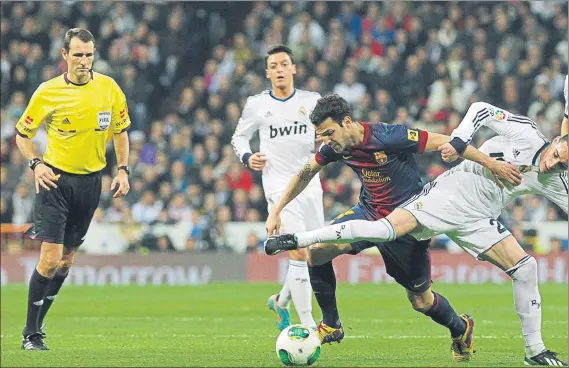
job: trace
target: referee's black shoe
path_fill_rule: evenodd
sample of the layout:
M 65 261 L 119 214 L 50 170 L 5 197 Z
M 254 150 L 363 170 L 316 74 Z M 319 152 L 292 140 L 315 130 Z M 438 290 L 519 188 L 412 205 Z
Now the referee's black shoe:
M 275 255 L 285 251 L 295 250 L 298 249 L 298 243 L 296 237 L 292 234 L 286 234 L 282 235 L 274 235 L 270 236 L 265 240 L 264 245 L 264 250 L 267 255 Z
M 34 333 L 27 335 L 23 337 L 21 346 L 22 350 L 49 350 L 47 346 L 44 341 L 46 334 L 42 332 L 34 332 Z

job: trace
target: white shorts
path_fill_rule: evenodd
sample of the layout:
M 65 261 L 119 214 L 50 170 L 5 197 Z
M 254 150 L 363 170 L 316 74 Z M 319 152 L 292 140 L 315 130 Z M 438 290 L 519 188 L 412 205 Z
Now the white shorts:
M 450 177 L 439 177 L 434 181 L 425 185 L 421 193 L 413 197 L 400 207 L 412 213 L 419 225 L 409 234 L 419 240 L 425 240 L 437 235 L 444 233 L 468 253 L 477 258 L 483 253 L 502 240 L 512 234 L 492 216 L 490 212 L 476 209 L 475 201 L 468 202 L 462 194 L 459 188 L 461 185 L 460 181 L 455 181 Z
M 325 226 L 323 203 L 323 192 L 320 190 L 307 190 L 298 195 L 295 199 L 285 206 L 281 213 L 281 233 L 293 233 L 314 230 Z M 267 198 L 269 212 L 275 204 L 277 204 L 284 193 L 276 193 Z

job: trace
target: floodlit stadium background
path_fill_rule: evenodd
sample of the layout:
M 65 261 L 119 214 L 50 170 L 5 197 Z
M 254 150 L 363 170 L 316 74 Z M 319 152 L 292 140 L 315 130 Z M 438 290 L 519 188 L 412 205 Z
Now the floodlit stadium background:
M 127 95 L 131 118 L 131 190 L 127 197 L 111 201 L 110 180 L 117 166 L 110 141 L 101 202 L 82 250 L 90 256 L 78 257 L 74 282 L 91 283 L 167 282 L 190 283 L 223 280 L 276 281 L 280 278 L 279 259 L 260 256 L 267 210 L 259 173 L 248 170 L 238 162 L 229 143 L 246 98 L 269 87 L 264 74 L 263 54 L 269 45 L 283 42 L 293 49 L 297 66 L 296 87 L 325 93 L 336 92 L 352 103 L 355 116 L 361 120 L 403 124 L 442 133 L 451 133 L 472 101 L 485 101 L 533 119 L 550 139 L 559 133 L 564 108 L 563 85 L 568 59 L 566 2 L 443 3 L 411 2 L 309 2 L 303 3 L 251 2 L 161 2 L 102 2 L 3 2 L 1 24 L 1 161 L 2 283 L 26 281 L 35 261 L 38 244 L 22 238 L 21 232 L 29 221 L 34 197 L 32 174 L 14 144 L 14 126 L 38 84 L 65 71 L 60 52 L 64 32 L 70 27 L 84 27 L 94 32 L 97 50 L 94 70 L 114 77 Z M 525 248 L 543 257 L 548 281 L 567 281 L 566 253 L 567 249 L 567 217 L 551 203 L 537 196 L 526 196 L 507 207 L 500 218 Z M 443 235 L 433 240 L 435 276 L 450 282 L 506 280 L 488 265 L 474 262 Z M 325 217 L 329 220 L 357 202 L 360 185 L 349 167 L 330 165 L 323 175 Z M 345 257 L 336 264 L 349 270 L 339 276 L 343 281 L 386 281 L 379 257 Z M 418 157 L 424 181 L 429 181 L 448 168 L 435 153 Z M 204 274 L 198 278 L 173 276 L 176 266 L 186 269 L 193 264 Z M 146 276 L 125 274 L 123 270 L 134 258 L 136 267 L 153 266 Z M 34 138 L 41 151 L 46 145 L 45 131 Z M 474 143 L 479 144 L 491 135 L 482 130 Z M 234 268 L 223 267 L 223 256 L 234 260 Z M 155 252 L 168 253 L 158 260 L 144 256 Z M 452 270 L 437 276 L 437 267 L 449 265 Z M 462 263 L 469 271 L 462 276 L 457 267 Z M 117 255 L 100 262 L 99 254 Z M 254 152 L 259 145 L 256 138 L 252 143 Z M 170 270 L 160 274 L 160 265 Z
M 503 2 L 123 2 L 1 2 L 0 106 L 1 118 L 0 168 L 1 314 L 1 366 L 280 366 L 273 347 L 278 333 L 273 315 L 264 304 L 268 296 L 278 291 L 288 265 L 286 256 L 266 257 L 262 252 L 266 206 L 259 173 L 246 170 L 238 161 L 229 143 L 247 97 L 268 88 L 262 56 L 269 45 L 282 42 L 293 48 L 297 65 L 296 87 L 324 93 L 337 92 L 351 102 L 356 119 L 403 124 L 441 133 L 451 133 L 472 101 L 484 101 L 532 118 L 549 139 L 559 134 L 564 109 L 563 86 L 568 64 L 567 1 Z M 20 350 L 28 281 L 39 256 L 39 244 L 24 238 L 33 203 L 33 176 L 14 144 L 14 127 L 35 88 L 42 82 L 63 73 L 65 66 L 60 54 L 65 31 L 71 27 L 86 27 L 95 34 L 97 51 L 94 70 L 114 77 L 126 94 L 131 115 L 131 192 L 124 198 L 112 201 L 109 186 L 117 165 L 110 140 L 100 207 L 65 285 L 45 321 L 49 354 L 29 354 Z M 380 256 L 372 251 L 367 254 L 340 257 L 334 261 L 338 281 L 338 304 L 347 335 L 342 344 L 324 347 L 317 366 L 449 366 L 449 332 L 412 310 L 403 289 L 387 276 Z M 476 321 L 474 366 L 523 366 L 523 340 L 513 302 L 510 279 L 488 263 L 475 261 L 442 235 L 432 241 L 433 288 L 450 299 L 458 313 L 471 313 Z M 543 336 L 547 346 L 567 361 L 567 217 L 545 199 L 529 195 L 505 208 L 500 220 L 537 259 L 543 312 Z M 329 220 L 358 202 L 359 184 L 351 170 L 341 165 L 328 165 L 323 175 L 325 218 Z M 449 167 L 434 153 L 418 157 L 423 179 L 428 182 Z M 34 138 L 40 152 L 46 145 L 45 131 Z M 474 143 L 479 144 L 492 135 L 480 130 Z M 312 310 L 317 322 L 321 315 L 315 301 Z M 292 310 L 292 322 L 299 322 Z

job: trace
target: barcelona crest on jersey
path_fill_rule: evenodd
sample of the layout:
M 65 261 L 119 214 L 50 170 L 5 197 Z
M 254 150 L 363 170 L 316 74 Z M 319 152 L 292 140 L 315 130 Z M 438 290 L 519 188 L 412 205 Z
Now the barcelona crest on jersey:
M 387 156 L 385 152 L 381 151 L 380 152 L 376 152 L 374 153 L 374 157 L 376 161 L 379 165 L 383 165 L 387 163 Z

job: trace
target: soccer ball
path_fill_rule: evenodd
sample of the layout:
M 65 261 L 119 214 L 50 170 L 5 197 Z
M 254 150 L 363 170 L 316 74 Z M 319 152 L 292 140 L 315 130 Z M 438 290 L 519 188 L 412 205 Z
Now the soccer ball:
M 276 342 L 276 353 L 282 363 L 287 366 L 302 365 L 310 365 L 316 362 L 319 357 L 321 349 L 321 343 L 315 331 L 311 328 L 304 325 L 296 324 L 288 327 L 281 332 Z

